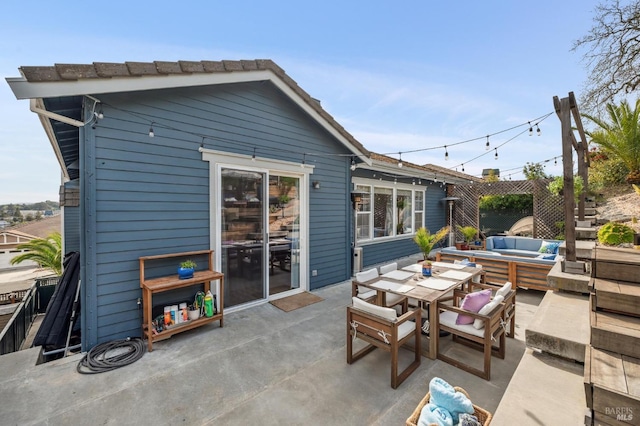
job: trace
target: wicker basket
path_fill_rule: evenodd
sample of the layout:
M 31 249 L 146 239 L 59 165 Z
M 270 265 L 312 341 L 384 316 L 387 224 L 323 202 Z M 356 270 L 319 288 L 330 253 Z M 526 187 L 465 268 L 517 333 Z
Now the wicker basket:
M 430 394 L 428 391 L 425 397 L 421 401 L 413 412 L 411 416 L 406 420 L 406 426 L 417 426 L 418 421 L 422 410 L 425 405 L 429 403 L 430 399 Z M 492 418 L 492 414 L 485 410 L 480 407 L 473 405 L 474 411 L 473 415 L 477 417 L 477 418 L 483 426 L 486 426 L 490 424 Z M 469 398 L 469 396 L 466 391 L 462 388 L 458 387 L 454 387 L 455 390 L 462 393 Z

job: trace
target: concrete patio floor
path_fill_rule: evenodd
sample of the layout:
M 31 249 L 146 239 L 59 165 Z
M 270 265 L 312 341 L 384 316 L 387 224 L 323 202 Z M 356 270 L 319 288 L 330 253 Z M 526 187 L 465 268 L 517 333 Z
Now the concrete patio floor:
M 466 390 L 475 404 L 494 414 L 525 351 L 524 331 L 545 293 L 532 290 L 517 290 L 516 339 L 507 339 L 507 352 L 504 361 L 493 357 L 491 381 L 486 381 L 443 362 L 423 358 L 421 366 L 396 390 L 390 388 L 390 355 L 378 349 L 353 365 L 346 364 L 346 307 L 350 302 L 350 282 L 345 282 L 315 291 L 324 301 L 286 313 L 269 304 L 225 315 L 224 328 L 211 324 L 154 344 L 154 350 L 133 364 L 110 372 L 85 376 L 76 372 L 80 354 L 35 367 L 39 348 L 34 348 L 0 357 L 0 376 L 3 382 L 0 392 L 0 420 L 5 425 L 150 424 L 209 424 L 224 425 L 247 424 L 274 425 L 403 425 L 428 390 L 428 383 L 435 376 Z M 481 361 L 481 354 L 446 339 L 444 350 L 457 352 Z M 409 351 L 402 351 L 401 366 L 412 357 Z M 514 417 L 507 424 L 524 424 Z

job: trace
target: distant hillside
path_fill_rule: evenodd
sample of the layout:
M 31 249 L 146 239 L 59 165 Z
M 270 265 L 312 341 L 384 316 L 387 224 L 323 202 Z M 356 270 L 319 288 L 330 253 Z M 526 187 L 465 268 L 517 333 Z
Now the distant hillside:
M 17 206 L 20 210 L 36 210 L 40 211 L 53 210 L 59 210 L 60 206 L 59 202 L 47 200 L 42 202 L 32 203 L 18 203 L 4 204 L 0 204 L 0 212 L 8 212 L 12 214 Z

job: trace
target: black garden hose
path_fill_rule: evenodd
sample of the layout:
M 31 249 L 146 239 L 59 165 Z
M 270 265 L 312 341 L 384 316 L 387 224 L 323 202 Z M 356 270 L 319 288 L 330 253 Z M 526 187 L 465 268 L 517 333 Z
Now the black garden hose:
M 87 352 L 77 365 L 77 371 L 82 374 L 96 374 L 116 369 L 130 364 L 138 360 L 144 355 L 146 348 L 143 340 L 139 338 L 128 338 L 104 343 L 97 345 Z M 112 355 L 107 355 L 112 351 L 116 352 Z

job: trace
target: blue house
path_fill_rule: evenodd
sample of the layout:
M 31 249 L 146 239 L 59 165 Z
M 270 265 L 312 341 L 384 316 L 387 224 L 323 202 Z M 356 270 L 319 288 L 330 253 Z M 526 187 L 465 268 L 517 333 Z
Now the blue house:
M 30 109 L 39 116 L 66 178 L 61 191 L 65 252 L 78 251 L 81 256 L 81 322 L 83 351 L 105 341 L 141 334 L 139 257 L 213 249 L 215 269 L 225 273 L 224 305 L 226 312 L 350 279 L 353 272 L 354 252 L 361 255 L 361 268 L 418 252 L 411 235 L 423 224 L 435 231 L 446 224 L 446 186 L 468 182 L 472 177 L 435 166 L 406 165 L 399 169 L 396 159 L 371 153 L 271 60 L 236 61 L 91 63 L 20 68 L 21 77 L 6 79 L 18 99 L 30 99 Z M 178 299 L 192 298 L 194 293 L 180 292 L 157 299 L 158 307 Z M 148 274 L 175 274 L 175 262 L 155 266 Z

